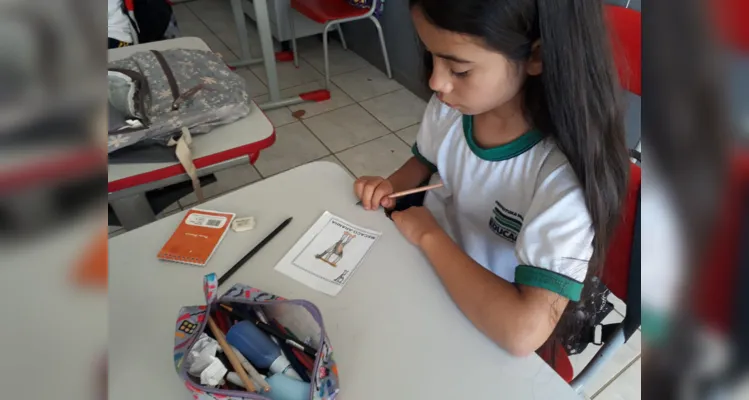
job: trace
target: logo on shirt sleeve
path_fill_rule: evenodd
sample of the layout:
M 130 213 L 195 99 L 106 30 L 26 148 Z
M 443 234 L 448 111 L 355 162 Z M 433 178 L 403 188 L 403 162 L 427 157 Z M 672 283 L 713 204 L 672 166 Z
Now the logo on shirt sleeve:
M 493 209 L 493 214 L 489 221 L 489 228 L 496 234 L 512 243 L 516 242 L 523 223 L 523 217 L 518 213 L 509 210 L 500 204 L 499 202 L 495 202 L 495 206 Z

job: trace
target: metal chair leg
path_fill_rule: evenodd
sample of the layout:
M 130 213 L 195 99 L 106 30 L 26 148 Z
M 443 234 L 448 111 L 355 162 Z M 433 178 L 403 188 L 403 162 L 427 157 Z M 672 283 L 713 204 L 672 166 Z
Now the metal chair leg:
M 329 78 L 330 80 L 329 71 L 329 65 L 328 42 L 328 31 L 331 27 L 333 25 L 329 22 L 324 25 L 323 32 L 322 31 L 323 37 L 324 65 L 325 79 L 325 89 L 329 89 Z
M 378 20 L 373 16 L 368 17 L 375 25 L 377 29 L 381 45 L 385 64 L 388 77 L 392 79 L 392 74 L 390 64 L 383 32 L 382 28 Z
M 348 50 L 347 44 L 341 27 L 341 24 L 337 24 L 336 27 L 340 39 L 344 50 Z
M 289 7 L 287 14 L 290 33 L 292 46 L 293 58 L 293 62 L 295 67 L 299 67 L 296 38 L 295 37 L 295 33 L 293 19 L 293 8 Z

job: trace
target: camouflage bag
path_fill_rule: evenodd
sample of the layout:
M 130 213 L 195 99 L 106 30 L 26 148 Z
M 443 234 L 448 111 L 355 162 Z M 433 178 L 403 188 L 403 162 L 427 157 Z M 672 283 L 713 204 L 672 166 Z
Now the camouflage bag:
M 110 62 L 108 70 L 109 103 L 127 117 L 124 124 L 109 131 L 108 152 L 112 152 L 140 142 L 149 142 L 164 145 L 168 145 L 174 134 L 180 133 L 185 126 L 192 135 L 209 132 L 213 127 L 233 122 L 249 114 L 248 96 L 242 78 L 231 71 L 217 54 L 205 50 L 174 49 L 162 51 L 143 51 L 123 59 Z
M 202 202 L 202 195 L 195 171 L 190 150 L 192 135 L 206 133 L 215 127 L 233 122 L 248 115 L 250 111 L 244 80 L 230 70 L 218 55 L 210 51 L 186 49 L 173 49 L 162 51 L 145 51 L 136 53 L 126 58 L 110 62 L 108 66 L 108 97 L 110 108 L 108 144 L 108 154 L 131 147 L 174 146 L 174 153 L 192 180 L 198 197 Z

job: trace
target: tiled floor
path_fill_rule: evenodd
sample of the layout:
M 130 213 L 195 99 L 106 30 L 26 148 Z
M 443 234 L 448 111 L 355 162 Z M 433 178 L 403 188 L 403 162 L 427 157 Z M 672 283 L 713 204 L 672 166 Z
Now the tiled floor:
M 331 99 L 321 103 L 308 103 L 272 110 L 266 113 L 276 128 L 277 141 L 272 147 L 262 152 L 256 164 L 239 166 L 216 173 L 217 182 L 205 187 L 206 198 L 215 197 L 243 186 L 312 161 L 325 160 L 344 166 L 353 176 L 376 175 L 386 176 L 393 172 L 410 157 L 410 148 L 414 143 L 425 102 L 352 52 L 342 50 L 334 40 L 331 45 Z M 240 52 L 229 5 L 226 0 L 197 0 L 174 6 L 182 34 L 186 36 L 198 36 L 227 60 L 237 59 Z M 640 371 L 640 332 L 636 333 L 583 392 L 588 399 L 639 399 Z M 278 63 L 279 83 L 284 97 L 323 88 L 322 44 L 315 37 L 299 40 L 300 68 L 294 68 L 292 63 Z M 245 78 L 251 96 L 260 102 L 267 100 L 266 76 L 262 65 L 249 68 L 240 68 L 236 72 Z M 192 206 L 197 200 L 191 193 L 159 215 L 164 216 Z M 597 348 L 591 346 L 586 352 L 573 358 L 574 371 L 579 371 L 593 356 Z M 254 55 L 259 56 L 259 43 L 252 21 L 248 19 L 249 35 Z M 623 303 L 619 303 L 606 322 L 616 322 L 622 319 Z M 305 114 L 298 119 L 291 112 L 304 110 Z M 116 230 L 109 235 L 120 234 L 122 230 Z

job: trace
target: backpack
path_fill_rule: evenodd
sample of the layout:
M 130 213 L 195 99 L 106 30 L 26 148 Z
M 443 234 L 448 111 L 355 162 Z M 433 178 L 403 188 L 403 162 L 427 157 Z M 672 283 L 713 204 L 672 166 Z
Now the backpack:
M 130 20 L 133 31 L 133 39 L 138 43 L 145 43 L 178 37 L 179 34 L 175 17 L 169 0 L 123 0 L 122 7 L 123 12 Z
M 108 135 L 108 154 L 139 145 L 143 147 L 159 146 L 175 155 L 192 179 L 198 198 L 202 200 L 197 179 L 189 148 L 192 140 L 192 135 L 209 133 L 214 127 L 233 122 L 250 114 L 248 99 L 243 78 L 231 71 L 221 58 L 211 51 L 187 49 L 172 49 L 163 51 L 145 51 L 136 53 L 126 58 L 109 62 L 108 70 L 109 130 Z

